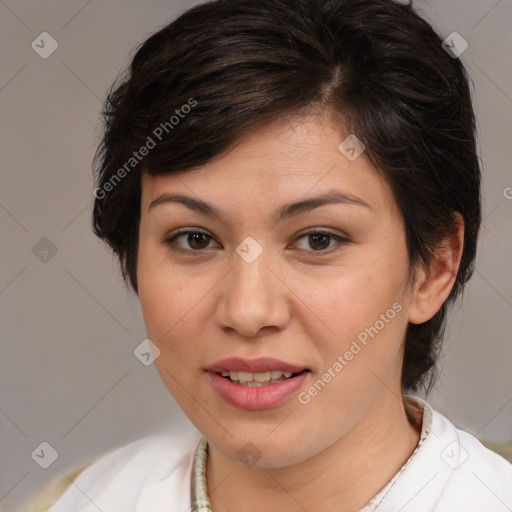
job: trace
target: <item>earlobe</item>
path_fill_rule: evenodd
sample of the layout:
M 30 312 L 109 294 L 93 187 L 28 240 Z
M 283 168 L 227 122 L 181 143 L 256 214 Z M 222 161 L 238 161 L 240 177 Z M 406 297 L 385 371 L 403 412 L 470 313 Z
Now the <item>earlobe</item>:
M 421 268 L 417 270 L 415 287 L 412 293 L 408 319 L 409 323 L 418 324 L 424 323 L 434 316 L 448 297 L 454 285 L 462 256 L 464 241 L 464 222 L 462 217 L 459 213 L 455 213 L 458 225 L 454 233 L 447 235 L 432 257 L 428 269 Z

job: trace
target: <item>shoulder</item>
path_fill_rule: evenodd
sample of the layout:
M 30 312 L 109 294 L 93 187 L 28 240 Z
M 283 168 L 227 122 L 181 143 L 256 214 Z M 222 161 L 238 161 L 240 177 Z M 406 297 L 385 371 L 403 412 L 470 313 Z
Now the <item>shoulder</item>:
M 23 508 L 24 512 L 46 512 L 62 495 L 70 485 L 78 476 L 82 472 L 89 466 L 95 462 L 100 457 L 98 457 L 83 464 L 64 471 L 64 475 L 57 477 L 39 490 Z
M 132 510 L 142 511 L 160 509 L 164 495 L 167 503 L 175 496 L 177 504 L 186 503 L 186 499 L 190 500 L 189 493 L 182 497 L 184 485 L 190 487 L 190 473 L 193 456 L 201 435 L 196 429 L 185 432 L 162 431 L 116 448 L 74 471 L 54 481 L 28 505 L 27 512 L 62 512 L 66 511 L 83 512 L 106 510 L 110 512 Z M 182 509 L 187 510 L 188 505 Z
M 428 409 L 431 416 L 431 424 L 426 438 L 396 483 L 390 490 L 381 506 L 382 512 L 390 512 L 398 510 L 405 512 L 508 512 L 512 509 L 512 464 L 496 453 L 488 449 L 473 435 L 455 426 L 452 422 L 421 399 L 416 400 Z
M 436 419 L 436 423 L 444 435 L 445 445 L 441 452 L 440 457 L 451 473 L 450 479 L 440 499 L 438 506 L 439 511 L 452 510 L 453 503 L 457 503 L 468 511 L 486 510 L 507 511 L 512 510 L 512 464 L 501 456 L 484 446 L 478 438 L 463 429 L 458 428 L 440 413 L 434 412 Z

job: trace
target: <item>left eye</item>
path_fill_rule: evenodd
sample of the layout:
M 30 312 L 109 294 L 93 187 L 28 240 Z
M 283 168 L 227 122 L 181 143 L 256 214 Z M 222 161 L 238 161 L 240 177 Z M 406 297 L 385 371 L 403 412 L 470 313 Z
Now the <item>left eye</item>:
M 330 232 L 324 231 L 312 231 L 304 234 L 297 238 L 297 241 L 307 237 L 310 247 L 318 249 L 312 252 L 320 252 L 324 251 L 328 248 L 330 244 L 329 242 L 333 240 L 338 243 L 347 242 L 349 241 L 345 238 Z
M 174 250 L 185 252 L 199 252 L 207 248 L 213 237 L 202 231 L 196 231 L 189 230 L 179 232 L 165 239 L 163 242 Z M 313 231 L 300 235 L 296 240 L 307 238 L 309 242 L 309 246 L 315 250 L 311 252 L 323 252 L 330 247 L 332 240 L 338 243 L 349 242 L 346 238 L 327 231 Z M 185 237 L 190 249 L 185 248 L 181 245 L 176 243 L 177 239 Z

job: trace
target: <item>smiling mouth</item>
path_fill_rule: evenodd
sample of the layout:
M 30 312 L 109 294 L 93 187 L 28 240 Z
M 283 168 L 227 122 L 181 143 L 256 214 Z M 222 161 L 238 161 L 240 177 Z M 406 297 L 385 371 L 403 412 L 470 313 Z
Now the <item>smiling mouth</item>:
M 242 371 L 223 371 L 218 374 L 228 380 L 235 384 L 246 387 L 261 387 L 273 385 L 293 378 L 301 374 L 309 371 L 307 369 L 297 373 L 287 372 L 278 370 L 272 371 L 255 373 Z

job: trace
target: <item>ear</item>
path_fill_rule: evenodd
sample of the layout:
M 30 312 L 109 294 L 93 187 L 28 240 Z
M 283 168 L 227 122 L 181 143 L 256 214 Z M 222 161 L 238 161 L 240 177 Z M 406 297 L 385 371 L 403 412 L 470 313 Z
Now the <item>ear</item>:
M 447 235 L 433 255 L 428 269 L 418 268 L 416 275 L 416 282 L 412 292 L 408 318 L 409 323 L 418 324 L 426 322 L 436 314 L 449 295 L 454 285 L 463 251 L 464 235 L 464 222 L 462 217 L 459 213 L 455 212 L 457 228 L 453 234 Z

